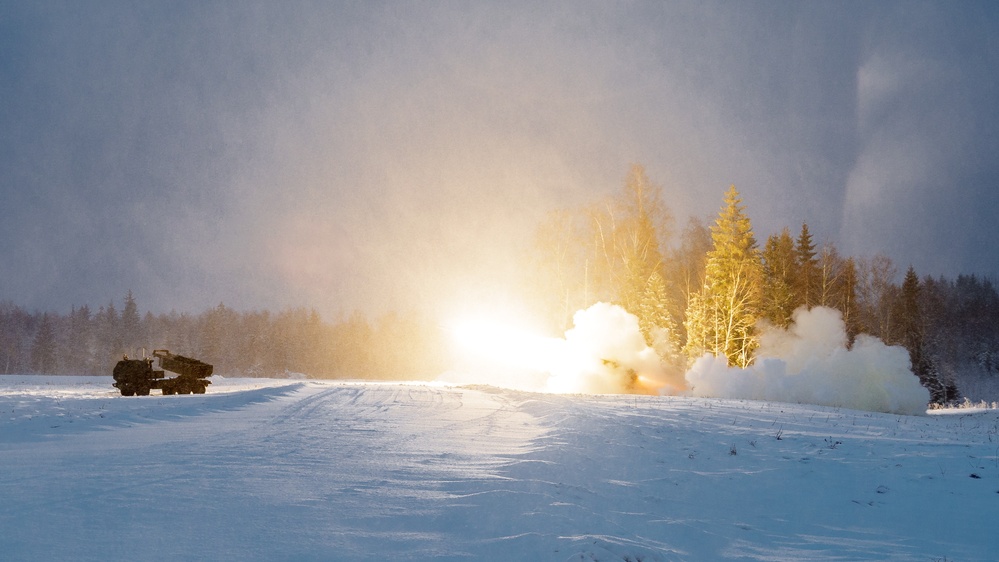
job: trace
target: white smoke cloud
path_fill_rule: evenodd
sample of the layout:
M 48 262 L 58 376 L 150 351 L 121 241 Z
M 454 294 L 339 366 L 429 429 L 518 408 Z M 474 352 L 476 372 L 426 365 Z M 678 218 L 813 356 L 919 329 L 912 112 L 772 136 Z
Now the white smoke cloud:
M 930 395 L 910 369 L 908 353 L 903 347 L 885 345 L 878 339 L 865 335 L 859 335 L 852 347 L 848 349 L 845 327 L 839 311 L 823 307 L 816 307 L 809 310 L 802 308 L 794 312 L 792 325 L 786 330 L 773 327 L 764 329 L 755 363 L 746 369 L 729 367 L 724 358 L 706 355 L 698 359 L 685 376 L 693 395 L 703 397 L 736 398 L 804 403 L 882 412 L 909 414 L 925 413 Z
M 576 312 L 573 317 L 574 327 L 566 332 L 562 353 L 563 359 L 554 365 L 547 383 L 549 389 L 558 392 L 614 393 L 619 392 L 650 392 L 668 383 L 670 378 L 664 365 L 656 351 L 647 345 L 639 327 L 637 318 L 618 306 L 605 303 L 598 303 L 586 309 Z
M 874 337 L 860 334 L 850 349 L 840 311 L 823 307 L 796 310 L 789 328 L 763 327 L 756 362 L 746 369 L 728 366 L 725 358 L 707 354 L 698 359 L 684 377 L 664 363 L 657 352 L 646 344 L 636 317 L 617 305 L 598 303 L 573 315 L 574 326 L 561 338 L 542 337 L 505 328 L 469 331 L 474 357 L 461 368 L 441 376 L 438 381 L 461 384 L 488 384 L 532 391 L 566 393 L 637 393 L 690 394 L 700 397 L 782 401 L 905 414 L 920 414 L 926 411 L 930 395 L 910 370 L 908 352 L 902 347 L 886 345 Z
M 534 391 L 566 393 L 656 393 L 663 388 L 681 389 L 685 384 L 678 375 L 671 376 L 656 351 L 647 345 L 639 327 L 637 318 L 618 306 L 605 303 L 598 303 L 586 309 L 576 312 L 573 318 L 574 327 L 566 331 L 564 338 L 545 338 L 528 334 L 514 334 L 508 329 L 474 330 L 473 341 L 466 343 L 465 348 L 472 348 L 477 358 L 466 358 L 466 363 L 461 369 L 444 374 L 438 381 L 463 384 L 488 384 Z M 491 334 L 492 341 L 484 343 L 480 334 Z

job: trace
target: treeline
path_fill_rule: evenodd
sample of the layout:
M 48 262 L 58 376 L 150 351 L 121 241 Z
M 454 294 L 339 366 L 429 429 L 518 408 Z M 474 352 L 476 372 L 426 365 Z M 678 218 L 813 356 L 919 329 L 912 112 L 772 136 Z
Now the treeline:
M 961 275 L 955 279 L 919 277 L 910 266 L 902 277 L 888 256 L 843 257 L 832 243 L 816 241 L 805 223 L 757 240 L 741 197 L 733 185 L 725 194 L 721 210 L 711 225 L 692 217 L 679 229 L 659 187 L 650 181 L 641 165 L 633 165 L 616 195 L 586 207 L 556 210 L 538 226 L 529 261 L 524 264 L 526 297 L 556 336 L 571 326 L 573 313 L 600 301 L 618 304 L 636 316 L 647 341 L 668 365 L 681 372 L 705 352 L 726 357 L 731 365 L 746 366 L 754 360 L 760 331 L 765 324 L 786 327 L 798 307 L 826 306 L 841 311 L 850 344 L 859 332 L 908 349 L 913 370 L 937 403 L 956 401 L 961 393 L 976 400 L 999 397 L 999 294 L 990 279 Z M 121 355 L 136 355 L 153 345 L 214 364 L 216 373 L 228 376 L 284 376 L 298 374 L 320 378 L 432 378 L 447 368 L 447 344 L 436 320 L 417 314 L 388 314 L 372 321 L 359 313 L 327 323 L 314 311 L 299 309 L 278 312 L 239 312 L 221 305 L 200 314 L 142 314 L 131 293 L 127 294 L 120 313 L 113 302 L 94 310 L 84 304 L 65 315 L 24 311 L 14 304 L 0 302 L 0 373 L 108 374 Z
M 0 303 L 0 374 L 29 373 L 83 375 L 108 375 L 121 356 L 137 357 L 152 352 L 151 345 L 213 364 L 215 373 L 225 376 L 308 376 L 318 378 L 353 378 L 388 379 L 438 375 L 442 370 L 438 329 L 427 329 L 429 323 L 418 315 L 387 314 L 372 322 L 358 313 L 332 323 L 324 321 L 316 311 L 297 309 L 280 312 L 238 312 L 221 304 L 199 315 L 140 313 L 138 305 L 129 291 L 120 312 L 113 302 L 94 311 L 86 305 L 74 307 L 68 315 L 28 312 L 10 303 Z
M 617 303 L 636 316 L 647 340 L 669 364 L 682 371 L 705 352 L 726 357 L 731 365 L 745 366 L 753 362 L 761 328 L 766 324 L 786 327 L 798 307 L 826 306 L 841 311 L 850 343 L 861 332 L 908 349 L 913 370 L 937 403 L 956 401 L 964 384 L 995 378 L 999 367 L 999 299 L 992 282 L 972 276 L 920 279 L 910 266 L 900 284 L 897 267 L 886 256 L 858 257 L 842 256 L 833 244 L 817 242 L 804 222 L 793 235 L 789 226 L 759 244 L 738 191 L 732 186 L 725 195 L 721 210 L 711 226 L 693 217 L 676 236 L 675 221 L 659 187 L 650 181 L 641 165 L 633 165 L 617 195 L 584 208 L 556 210 L 538 228 L 534 251 L 535 301 L 555 330 L 569 327 L 573 312 L 600 301 Z

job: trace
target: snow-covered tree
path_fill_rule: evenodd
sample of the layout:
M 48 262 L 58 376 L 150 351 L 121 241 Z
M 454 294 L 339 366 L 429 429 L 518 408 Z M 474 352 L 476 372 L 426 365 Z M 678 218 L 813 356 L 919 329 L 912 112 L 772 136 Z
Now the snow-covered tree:
M 668 306 L 670 301 L 665 282 L 659 272 L 653 272 L 648 279 L 645 291 L 638 305 L 637 316 L 639 320 L 639 326 L 646 339 L 646 343 L 659 351 L 661 358 L 672 364 L 679 363 L 680 340 L 677 325 L 671 314 Z
M 713 246 L 707 257 L 705 277 L 701 292 L 693 296 L 688 306 L 686 324 L 688 339 L 686 347 L 689 356 L 696 357 L 706 352 L 726 357 L 729 364 L 744 367 L 751 363 L 757 343 L 753 328 L 760 314 L 761 261 L 751 223 L 734 184 L 725 195 L 725 203 L 712 229 Z

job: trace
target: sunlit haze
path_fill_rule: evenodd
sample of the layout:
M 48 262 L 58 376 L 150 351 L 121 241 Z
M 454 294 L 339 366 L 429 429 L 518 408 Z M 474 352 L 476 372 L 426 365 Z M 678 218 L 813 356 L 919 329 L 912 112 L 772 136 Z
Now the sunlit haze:
M 991 42 L 999 21 L 994 3 L 576 2 L 551 3 L 241 2 L 145 3 L 0 2 L 0 201 L 0 298 L 33 309 L 67 311 L 74 305 L 102 306 L 132 290 L 142 310 L 199 312 L 222 303 L 239 310 L 313 307 L 329 320 L 352 311 L 441 310 L 456 296 L 500 292 L 523 282 L 523 250 L 544 213 L 557 207 L 587 204 L 618 190 L 631 162 L 643 163 L 677 219 L 713 216 L 728 184 L 739 186 L 760 237 L 807 221 L 818 240 L 833 242 L 848 256 L 883 252 L 924 274 L 999 273 L 997 163 L 997 52 Z
M 550 367 L 551 362 L 556 360 L 557 347 L 555 339 L 537 334 L 522 328 L 496 323 L 484 319 L 458 322 L 452 329 L 452 335 L 461 348 L 471 354 L 477 359 L 504 364 L 512 367 L 545 369 Z

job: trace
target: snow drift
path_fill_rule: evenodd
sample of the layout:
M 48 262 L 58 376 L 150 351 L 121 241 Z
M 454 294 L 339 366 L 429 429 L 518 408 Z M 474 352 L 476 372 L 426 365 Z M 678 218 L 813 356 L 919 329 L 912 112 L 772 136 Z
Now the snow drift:
M 814 404 L 888 413 L 925 414 L 930 395 L 911 371 L 908 354 L 903 347 L 885 345 L 875 337 L 859 335 L 851 348 L 847 347 L 847 336 L 840 312 L 826 307 L 816 307 L 809 310 L 800 307 L 793 315 L 793 322 L 786 330 L 774 327 L 765 328 L 762 333 L 755 363 L 745 369 L 727 366 L 726 359 L 707 354 L 698 359 L 685 375 L 694 396 L 705 397 L 755 399 Z

